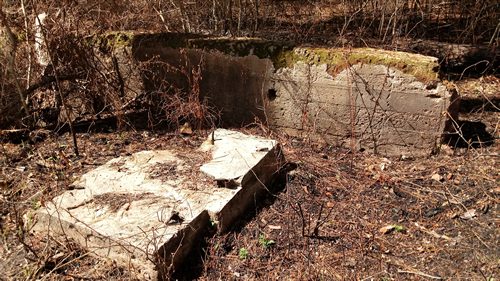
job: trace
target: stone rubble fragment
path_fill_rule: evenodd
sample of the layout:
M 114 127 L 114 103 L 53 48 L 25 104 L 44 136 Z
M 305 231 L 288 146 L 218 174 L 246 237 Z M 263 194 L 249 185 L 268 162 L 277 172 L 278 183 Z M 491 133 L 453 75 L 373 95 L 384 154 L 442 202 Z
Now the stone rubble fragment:
M 62 235 L 74 240 L 87 250 L 99 256 L 113 259 L 126 266 L 138 271 L 144 279 L 156 279 L 158 272 L 162 275 L 170 273 L 172 269 L 178 268 L 215 222 L 220 232 L 226 231 L 245 214 L 255 207 L 255 200 L 269 192 L 272 184 L 279 176 L 278 171 L 284 161 L 278 142 L 228 130 L 219 129 L 214 132 L 215 140 L 210 150 L 213 159 L 207 163 L 186 163 L 184 151 L 143 151 L 113 159 L 101 166 L 84 174 L 73 184 L 71 189 L 56 197 L 36 212 L 33 232 L 43 235 Z M 230 188 L 218 186 L 216 180 L 235 180 L 238 184 Z M 185 172 L 200 166 L 202 172 L 193 180 L 193 173 Z

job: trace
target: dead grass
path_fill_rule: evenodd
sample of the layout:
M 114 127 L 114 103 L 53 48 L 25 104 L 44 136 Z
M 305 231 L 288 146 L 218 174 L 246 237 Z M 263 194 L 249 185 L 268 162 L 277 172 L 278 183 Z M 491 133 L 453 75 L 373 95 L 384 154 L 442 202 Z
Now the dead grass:
M 414 279 L 446 279 L 491 280 L 500 276 L 499 245 L 499 183 L 498 142 L 486 147 L 480 142 L 454 150 L 446 149 L 439 155 L 423 159 L 389 159 L 316 144 L 308 140 L 271 135 L 281 141 L 287 159 L 298 164 L 298 168 L 290 173 L 286 190 L 270 199 L 266 207 L 230 233 L 209 239 L 199 280 L 229 279 L 262 280 L 274 279 L 313 280 L 357 279 L 401 280 Z M 206 132 L 183 138 L 175 134 L 143 132 L 78 134 L 80 157 L 73 155 L 70 136 L 51 136 L 42 142 L 14 144 L 0 142 L 0 279 L 13 280 L 133 280 L 141 278 L 129 268 L 117 266 L 113 261 L 97 259 L 71 241 L 30 235 L 23 216 L 28 211 L 38 208 L 67 188 L 81 174 L 115 157 L 149 149 L 179 149 L 199 146 Z M 402 36 L 467 43 L 491 41 L 491 47 L 499 44 L 489 20 L 494 17 L 494 2 L 487 1 L 470 9 L 466 3 L 457 7 L 459 11 L 444 14 L 452 19 L 459 14 L 466 21 L 436 21 L 447 9 L 430 10 L 428 15 L 414 23 L 411 15 L 403 22 L 400 10 L 390 11 L 381 5 L 386 21 L 380 21 L 380 16 L 364 10 L 357 14 L 356 0 L 341 13 L 322 15 L 331 1 L 319 1 L 316 6 L 297 9 L 292 1 L 272 1 L 254 11 L 250 6 L 243 15 L 242 29 L 235 21 L 238 17 L 228 10 L 234 25 L 224 27 L 201 21 L 205 15 L 192 19 L 191 24 L 215 34 L 228 31 L 241 35 L 261 35 L 266 38 L 332 45 L 366 45 L 373 38 L 375 43 L 391 43 Z M 63 11 L 74 13 L 66 21 L 56 16 L 54 20 L 64 34 L 82 30 L 84 34 L 96 31 L 123 29 L 138 30 L 182 30 L 186 26 L 181 9 L 164 1 L 159 7 L 133 2 L 110 7 L 105 3 L 97 9 L 77 5 Z M 209 111 L 205 103 L 177 94 L 165 105 L 173 120 L 186 119 L 201 124 Z M 492 101 L 470 111 L 476 115 L 462 117 L 488 121 L 487 131 L 496 140 L 499 136 L 498 108 Z M 472 98 L 479 96 L 495 98 L 485 92 L 498 93 L 498 78 L 490 77 L 486 83 L 457 85 Z M 0 123 L 11 123 L 8 112 L 18 115 L 11 94 L 0 97 Z M 14 2 L 9 6 L 16 31 L 21 31 L 23 18 Z M 199 99 L 199 72 L 184 74 L 194 87 L 188 90 Z M 58 9 L 58 3 L 39 3 L 34 7 L 28 7 L 30 15 L 47 8 Z M 190 9 L 207 13 L 211 11 L 209 2 L 194 1 L 206 9 Z M 162 14 L 174 10 L 173 22 L 163 22 Z M 258 134 L 270 134 L 264 130 L 251 130 Z M 97 86 L 102 87 L 102 80 L 94 79 Z M 485 18 L 484 24 L 473 19 Z M 413 7 L 413 12 L 419 12 L 420 7 Z M 244 1 L 245 5 L 250 5 L 255 1 Z M 4 88 L 9 88 L 11 84 L 4 82 Z M 20 65 L 30 65 L 22 59 Z M 126 203 L 124 196 L 118 203 Z
M 298 168 L 289 174 L 287 188 L 269 201 L 262 210 L 233 232 L 210 238 L 199 280 L 230 279 L 260 280 L 279 279 L 305 280 L 378 279 L 388 280 L 453 279 L 481 280 L 498 276 L 498 253 L 499 173 L 498 157 L 475 149 L 463 155 L 444 154 L 424 159 L 390 159 L 321 145 L 305 140 L 273 135 L 280 140 L 288 160 L 298 164 Z M 66 188 L 78 175 L 117 156 L 147 149 L 182 149 L 186 147 L 197 147 L 204 138 L 195 134 L 187 139 L 174 134 L 160 134 L 145 132 L 122 132 L 107 134 L 78 135 L 82 150 L 80 158 L 75 158 L 67 144 L 70 140 L 69 136 L 53 137 L 42 143 L 20 145 L 2 144 L 2 234 L 2 270 L 7 280 L 132 280 L 141 278 L 129 269 L 116 266 L 112 261 L 97 259 L 71 241 L 29 235 L 23 227 L 22 216 L 27 210 L 36 208 Z M 379 229 L 392 225 L 394 230 L 383 234 Z M 250 133 L 261 134 L 262 130 L 246 129 Z
M 211 244 L 220 246 L 211 250 L 202 280 L 241 278 L 255 280 L 281 279 L 304 280 L 378 279 L 384 280 L 433 279 L 480 279 L 497 276 L 499 263 L 497 259 L 499 232 L 494 218 L 498 212 L 498 177 L 497 158 L 477 155 L 455 157 L 443 155 L 427 159 L 409 160 L 388 159 L 365 155 L 353 155 L 345 151 L 326 147 L 312 148 L 299 143 L 285 145 L 287 159 L 299 162 L 299 168 L 290 175 L 286 191 L 279 195 L 273 205 L 265 209 L 239 232 L 214 238 Z M 276 242 L 272 247 L 265 247 L 258 241 L 261 235 Z M 393 232 L 382 233 L 381 229 L 389 225 L 398 226 Z M 238 258 L 238 252 L 243 248 L 248 250 L 248 258 Z M 468 219 L 464 214 L 473 210 L 477 216 Z M 437 174 L 443 177 L 440 182 L 432 178 Z

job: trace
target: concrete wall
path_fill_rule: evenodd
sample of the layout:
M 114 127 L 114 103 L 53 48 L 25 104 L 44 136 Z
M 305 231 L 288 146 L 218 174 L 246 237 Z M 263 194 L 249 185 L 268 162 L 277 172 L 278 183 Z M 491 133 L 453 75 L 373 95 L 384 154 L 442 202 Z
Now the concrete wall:
M 438 83 L 430 88 L 413 76 L 388 66 L 369 64 L 357 64 L 333 76 L 328 73 L 326 64 L 314 65 L 299 62 L 291 68 L 278 69 L 272 77 L 272 86 L 275 96 L 272 100 L 268 98 L 267 115 L 270 126 L 297 135 L 320 138 L 329 143 L 361 150 L 367 150 L 386 155 L 419 155 L 431 153 L 440 139 L 447 125 L 449 118 L 447 111 L 456 96 L 449 92 L 444 85 Z
M 132 39 L 132 45 L 115 49 L 129 49 L 135 63 L 139 65 L 144 90 L 148 92 L 167 91 L 171 85 L 189 92 L 195 87 L 202 99 L 221 112 L 221 126 L 239 126 L 251 123 L 257 119 L 267 124 L 272 128 L 297 136 L 323 140 L 328 143 L 388 155 L 426 155 L 432 152 L 450 126 L 450 119 L 457 117 L 457 96 L 438 80 L 437 60 L 431 57 L 372 49 L 357 49 L 351 50 L 333 49 L 296 48 L 254 39 L 214 39 L 194 37 L 177 37 L 169 42 L 168 37 L 147 41 L 144 34 L 139 39 Z M 194 83 L 193 75 L 201 79 Z
M 157 91 L 161 89 L 167 92 L 169 87 L 190 91 L 196 91 L 193 87 L 199 87 L 200 99 L 207 101 L 209 105 L 220 111 L 222 123 L 226 126 L 239 126 L 249 124 L 256 119 L 265 120 L 264 110 L 262 106 L 261 92 L 263 91 L 264 81 L 270 77 L 272 69 L 272 63 L 266 59 L 260 59 L 255 56 L 234 57 L 215 52 L 205 52 L 194 49 L 180 49 L 168 47 L 154 47 L 152 48 L 139 48 L 134 51 L 134 59 L 146 66 L 142 74 L 146 91 Z M 198 81 L 193 73 L 200 70 Z

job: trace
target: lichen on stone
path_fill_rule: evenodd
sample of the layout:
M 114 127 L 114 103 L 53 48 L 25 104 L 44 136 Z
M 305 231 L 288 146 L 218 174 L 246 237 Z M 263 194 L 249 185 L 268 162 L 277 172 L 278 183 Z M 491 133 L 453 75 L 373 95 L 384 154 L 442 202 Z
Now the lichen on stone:
M 394 51 L 390 51 L 370 48 L 359 48 L 355 49 L 337 48 L 319 48 L 299 47 L 292 50 L 286 50 L 281 52 L 273 61 L 276 68 L 287 67 L 291 67 L 296 63 L 300 61 L 311 64 L 319 65 L 320 64 L 326 64 L 329 73 L 334 76 L 350 66 L 357 64 L 368 64 L 383 65 L 401 70 L 402 72 L 413 75 L 419 80 L 425 83 L 429 83 L 438 79 L 438 64 L 437 59 L 430 57 L 420 55 Z
M 350 66 L 357 64 L 368 64 L 383 65 L 397 69 L 414 76 L 419 80 L 427 84 L 437 80 L 439 63 L 436 58 L 410 53 L 369 48 L 356 48 L 352 49 L 342 48 L 295 47 L 287 43 L 277 42 L 256 38 L 248 38 L 210 37 L 196 34 L 162 33 L 155 34 L 124 32 L 111 32 L 94 38 L 94 43 L 103 50 L 108 50 L 123 47 L 163 47 L 197 49 L 208 51 L 215 51 L 232 56 L 241 57 L 253 55 L 259 58 L 271 60 L 276 70 L 285 67 L 291 67 L 300 61 L 305 63 L 318 65 L 327 64 L 328 73 L 334 76 Z
M 270 59 L 278 55 L 287 45 L 258 38 L 248 38 L 244 37 L 240 38 L 231 38 L 223 37 L 221 38 L 205 38 L 189 40 L 189 48 L 193 48 L 205 50 L 215 50 L 225 54 L 240 57 L 254 55 L 262 59 Z

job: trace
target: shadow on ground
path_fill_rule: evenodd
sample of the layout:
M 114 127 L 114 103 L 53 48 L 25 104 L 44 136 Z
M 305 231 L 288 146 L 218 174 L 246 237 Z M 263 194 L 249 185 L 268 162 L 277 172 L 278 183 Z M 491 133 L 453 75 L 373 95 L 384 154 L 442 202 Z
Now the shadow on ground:
M 183 266 L 174 271 L 171 277 L 172 280 L 194 280 L 199 278 L 203 275 L 205 268 L 204 262 L 208 254 L 208 249 L 213 246 L 210 242 L 211 238 L 218 235 L 216 229 L 212 229 L 207 231 L 203 240 L 193 247 L 193 250 L 188 259 L 183 262 Z M 247 214 L 247 216 L 235 224 L 230 231 L 230 233 L 239 233 L 244 228 L 264 209 L 274 204 L 278 193 L 284 191 L 286 187 L 286 181 L 287 173 L 297 167 L 295 163 L 286 163 L 278 172 L 279 175 L 276 181 L 271 184 L 268 188 L 270 192 L 264 198 L 255 200 L 256 204 L 257 204 L 253 210 Z M 227 243 L 221 247 L 228 247 L 228 251 L 233 249 L 231 243 Z
M 461 120 L 456 123 L 456 133 L 450 134 L 447 138 L 445 142 L 451 146 L 457 148 L 480 148 L 490 146 L 494 144 L 495 138 L 486 130 L 487 126 L 483 122 L 477 121 L 471 121 Z

